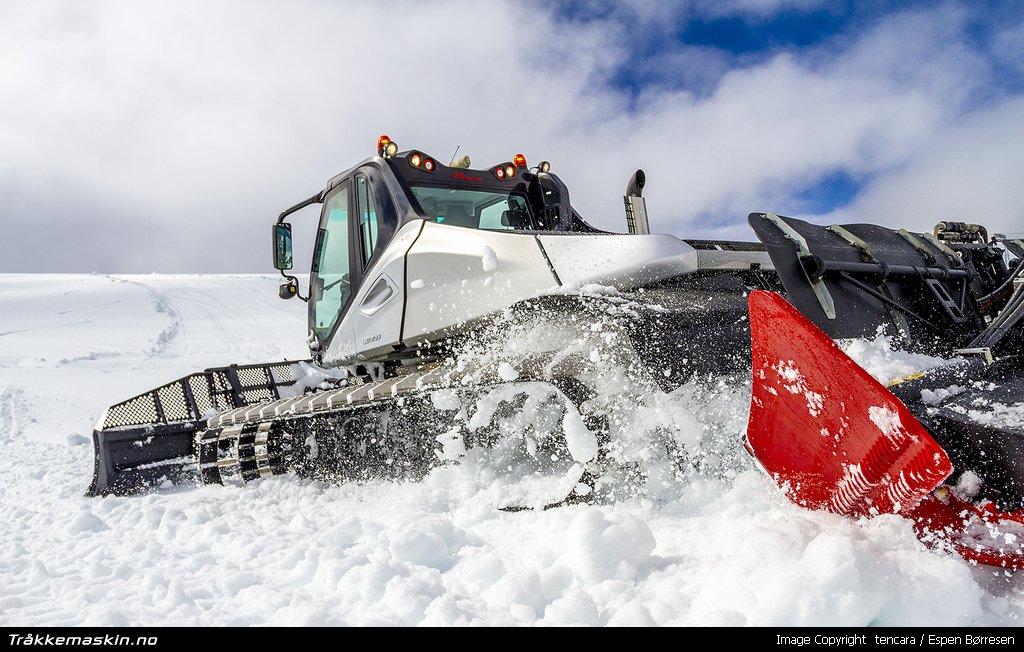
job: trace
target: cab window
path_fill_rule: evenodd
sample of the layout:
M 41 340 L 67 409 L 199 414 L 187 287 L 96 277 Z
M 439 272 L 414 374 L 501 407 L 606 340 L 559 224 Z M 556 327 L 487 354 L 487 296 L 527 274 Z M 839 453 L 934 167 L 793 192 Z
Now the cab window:
M 483 190 L 471 190 L 458 188 L 423 186 L 414 186 L 410 189 L 429 220 L 445 224 L 490 230 L 536 230 L 536 225 L 525 196 L 517 193 Z
M 349 184 L 346 182 L 325 200 L 315 248 L 311 278 L 313 330 L 322 341 L 329 336 L 351 296 L 349 226 L 350 197 Z
M 488 205 L 482 205 L 479 211 L 479 228 L 489 230 L 523 230 L 532 228 L 529 210 L 525 198 L 520 195 L 513 194 L 511 195 L 503 196 L 497 201 Z
M 370 190 L 367 177 L 361 175 L 356 177 L 356 188 L 358 219 L 358 227 L 361 243 L 362 265 L 365 266 L 373 254 L 378 241 L 379 227 L 379 219 Z

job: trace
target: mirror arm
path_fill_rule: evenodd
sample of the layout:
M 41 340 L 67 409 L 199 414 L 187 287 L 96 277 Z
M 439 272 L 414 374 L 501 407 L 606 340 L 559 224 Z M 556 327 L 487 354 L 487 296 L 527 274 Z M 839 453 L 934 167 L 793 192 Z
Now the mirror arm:
M 315 195 L 283 211 L 278 218 L 277 223 L 282 223 L 289 215 L 310 205 L 323 202 L 324 196 L 324 192 L 322 191 Z
M 288 216 L 308 206 L 323 202 L 326 191 L 322 191 L 293 206 L 282 211 L 277 220 L 278 225 L 283 223 Z M 281 276 L 287 280 L 290 287 L 294 288 L 294 295 L 304 302 L 309 302 L 310 295 L 303 296 L 299 290 L 298 279 L 293 275 L 286 274 L 284 270 L 280 270 Z

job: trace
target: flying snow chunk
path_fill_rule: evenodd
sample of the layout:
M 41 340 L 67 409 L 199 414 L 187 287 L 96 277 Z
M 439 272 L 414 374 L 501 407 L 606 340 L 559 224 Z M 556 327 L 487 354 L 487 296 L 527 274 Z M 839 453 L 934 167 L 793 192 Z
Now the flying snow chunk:
M 965 470 L 958 481 L 956 487 L 957 491 L 961 497 L 967 500 L 971 500 L 977 496 L 982 487 L 982 480 L 977 474 L 970 470 Z
M 461 402 L 456 392 L 452 390 L 437 390 L 430 394 L 432 406 L 436 409 L 446 411 L 458 410 L 461 406 Z
M 483 271 L 488 272 L 495 271 L 498 266 L 498 262 L 496 254 L 494 250 L 488 246 L 485 246 L 482 258 L 482 263 Z
M 465 445 L 460 425 L 457 425 L 448 431 L 436 437 L 436 439 L 442 446 L 442 450 L 434 452 L 441 461 L 457 461 L 466 455 L 467 450 Z
M 410 287 L 414 289 L 420 289 L 425 287 L 425 283 L 423 279 L 415 279 L 410 282 Z
M 498 375 L 505 381 L 510 382 L 519 378 L 520 373 L 508 363 L 504 361 L 498 368 Z
M 566 439 L 567 446 L 571 456 L 576 462 L 586 463 L 595 457 L 598 451 L 598 443 L 595 434 L 590 431 L 583 422 L 581 417 L 574 411 L 568 410 L 563 418 L 562 424 Z

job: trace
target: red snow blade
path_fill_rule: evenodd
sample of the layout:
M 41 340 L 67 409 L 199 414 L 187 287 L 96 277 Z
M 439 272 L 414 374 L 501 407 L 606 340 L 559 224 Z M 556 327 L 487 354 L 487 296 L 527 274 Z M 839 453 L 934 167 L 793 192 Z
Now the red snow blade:
M 798 505 L 854 516 L 888 512 L 907 512 L 916 506 L 953 471 L 946 453 L 901 402 L 845 354 L 838 346 L 784 299 L 773 293 L 755 290 L 748 299 L 752 339 L 753 387 L 746 448 Z
M 987 565 L 1017 570 L 1024 570 L 1024 511 L 1000 512 L 989 503 L 978 507 L 957 498 L 948 488 L 944 487 L 927 498 L 913 510 L 910 516 L 915 520 L 915 530 L 922 541 L 931 546 L 950 548 L 967 560 Z

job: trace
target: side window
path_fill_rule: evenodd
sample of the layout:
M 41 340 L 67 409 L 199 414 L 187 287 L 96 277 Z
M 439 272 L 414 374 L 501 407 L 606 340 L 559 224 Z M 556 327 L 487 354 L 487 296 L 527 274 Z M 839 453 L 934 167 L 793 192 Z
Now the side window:
M 365 266 L 373 254 L 378 238 L 379 226 L 378 222 L 379 218 L 375 208 L 367 177 L 358 175 L 356 182 L 357 205 L 362 256 L 362 265 Z
M 313 329 L 321 340 L 326 339 L 338 320 L 351 295 L 349 241 L 349 187 L 347 183 L 325 200 L 320 228 L 318 232 L 311 277 Z
M 528 230 L 533 228 L 528 208 L 525 199 L 521 196 L 513 194 L 480 210 L 479 215 L 479 228 L 489 230 Z
M 504 212 L 508 210 L 508 201 L 502 201 L 486 207 L 480 211 L 479 228 L 489 230 L 509 230 L 511 227 L 503 225 L 501 219 Z

